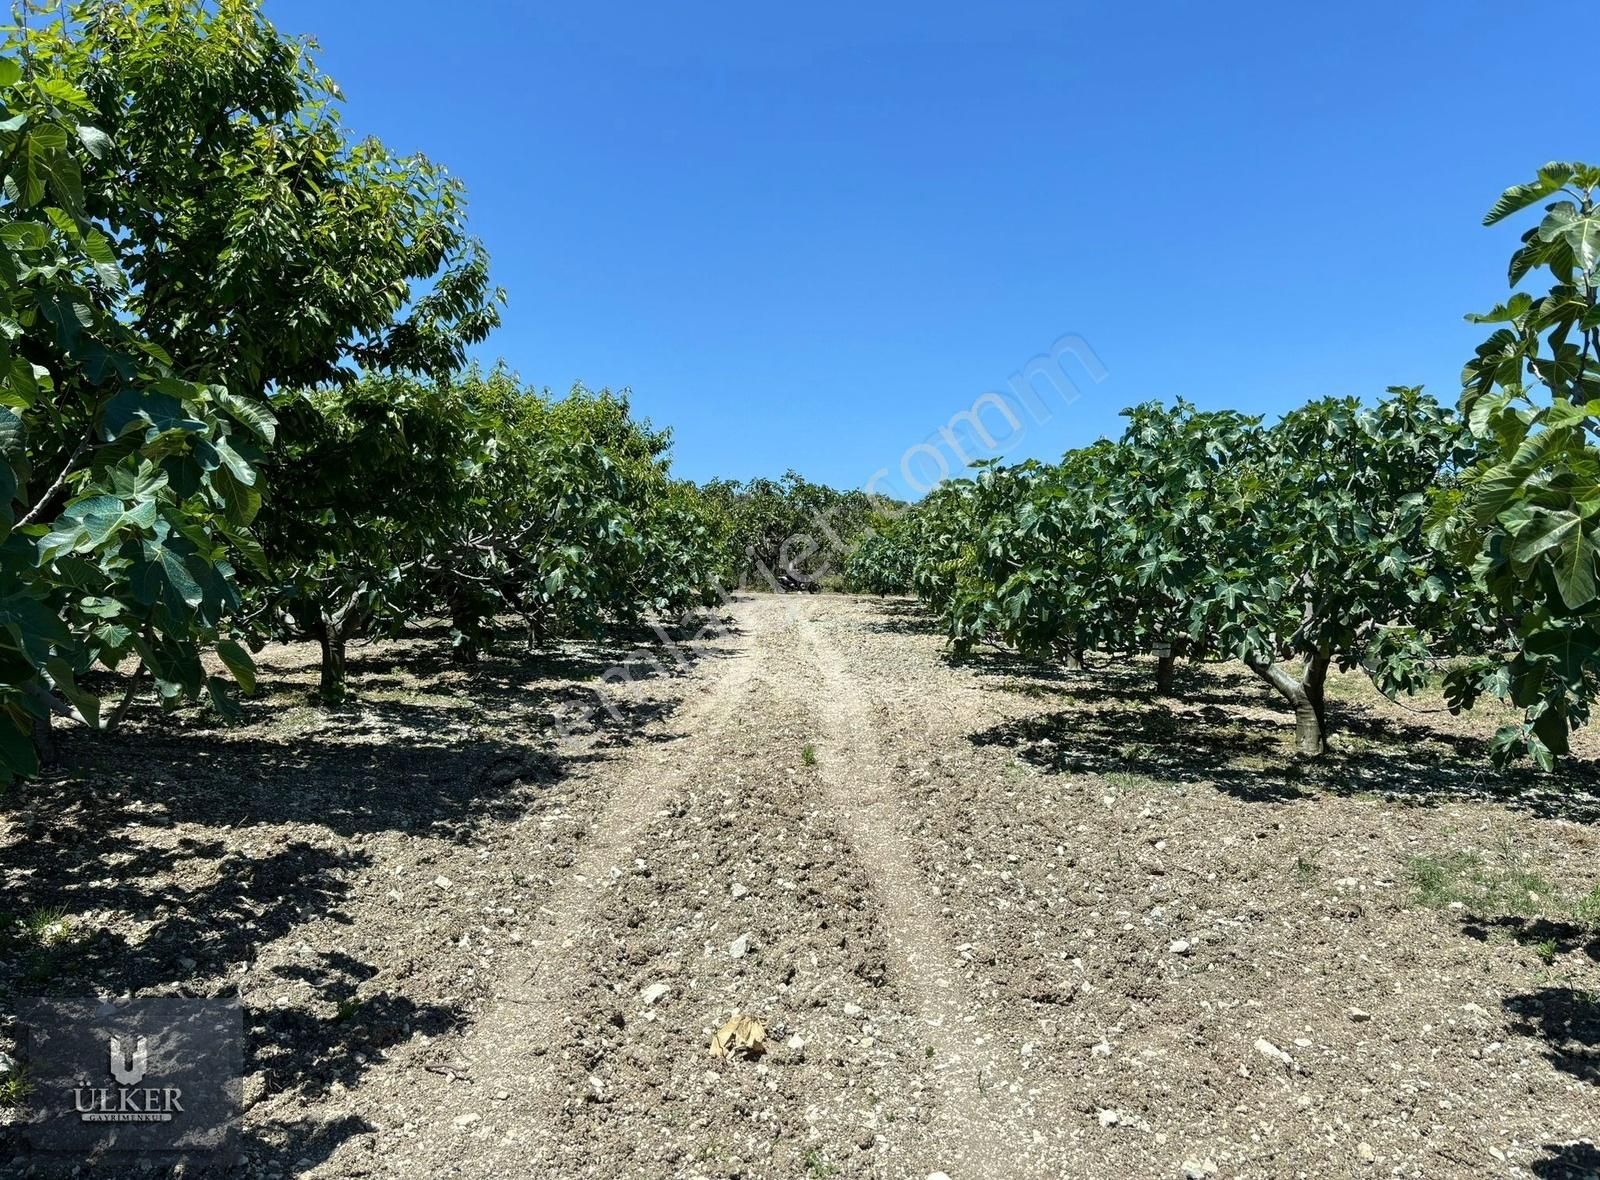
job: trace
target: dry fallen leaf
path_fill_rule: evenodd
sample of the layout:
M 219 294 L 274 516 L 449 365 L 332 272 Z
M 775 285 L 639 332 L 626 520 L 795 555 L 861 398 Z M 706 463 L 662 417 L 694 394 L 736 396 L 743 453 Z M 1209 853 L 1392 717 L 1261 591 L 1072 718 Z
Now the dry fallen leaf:
M 709 1053 L 715 1057 L 727 1057 L 739 1053 L 753 1057 L 766 1052 L 766 1029 L 760 1022 L 749 1016 L 741 1014 L 732 1018 L 712 1036 Z

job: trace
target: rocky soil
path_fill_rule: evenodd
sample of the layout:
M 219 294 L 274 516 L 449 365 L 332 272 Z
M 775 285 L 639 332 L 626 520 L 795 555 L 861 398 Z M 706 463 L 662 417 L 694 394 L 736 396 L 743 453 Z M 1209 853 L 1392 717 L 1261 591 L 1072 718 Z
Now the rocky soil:
M 599 646 L 454 670 L 430 635 L 361 649 L 352 661 L 355 701 L 335 711 L 309 705 L 313 652 L 288 646 L 263 653 L 264 696 L 238 728 L 146 716 L 127 736 L 66 739 L 63 770 L 10 796 L 0 812 L 0 1014 L 28 994 L 239 994 L 247 1010 L 246 1104 L 237 1174 L 269 1176 L 650 1177 L 1579 1177 L 1600 1175 L 1600 845 L 1594 751 L 1561 778 L 1493 773 L 1482 748 L 1494 718 L 1451 719 L 1429 700 L 1394 706 L 1349 677 L 1333 687 L 1342 735 L 1325 766 L 1292 767 L 1287 720 L 1241 668 L 1192 670 L 1177 701 L 1154 700 L 1142 666 L 1063 673 L 990 657 L 954 664 L 911 604 L 825 595 L 744 598 L 689 659 Z M 53 1173 L 0 1126 L 3 1174 Z M 609 708 L 573 723 L 607 668 Z M 736 1039 L 728 1055 L 708 1051 L 719 1029 Z

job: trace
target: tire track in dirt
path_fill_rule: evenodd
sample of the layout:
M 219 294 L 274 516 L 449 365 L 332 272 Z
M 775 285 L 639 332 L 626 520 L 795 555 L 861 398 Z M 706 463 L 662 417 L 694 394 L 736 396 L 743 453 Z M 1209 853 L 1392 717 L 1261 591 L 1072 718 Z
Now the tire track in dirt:
M 555 1102 L 551 1093 L 557 1083 L 555 1064 L 549 1054 L 574 1003 L 571 961 L 574 949 L 604 923 L 605 887 L 615 866 L 633 864 L 642 835 L 688 780 L 705 772 L 717 749 L 716 737 L 744 707 L 757 670 L 747 634 L 735 632 L 716 679 L 690 692 L 691 698 L 673 720 L 679 737 L 640 743 L 624 757 L 612 796 L 562 883 L 538 909 L 543 923 L 524 940 L 525 954 L 503 961 L 500 991 L 459 1045 L 459 1058 L 474 1082 L 454 1125 L 467 1129 L 495 1112 L 484 1100 L 515 1094 L 515 1103 L 496 1122 L 507 1131 L 496 1146 L 519 1158 L 532 1154 L 549 1157 L 537 1144 L 554 1133 L 543 1115 Z M 500 1164 L 481 1144 L 474 1147 L 473 1159 L 488 1166 L 484 1174 L 497 1174 Z
M 719 762 L 680 793 L 644 834 L 645 864 L 634 863 L 608 888 L 607 921 L 569 955 L 575 1004 L 565 1012 L 564 1040 L 552 1049 L 560 1079 L 552 1169 L 563 1177 L 681 1177 L 927 1176 L 939 1162 L 924 1133 L 933 1106 L 934 1072 L 913 1012 L 889 978 L 887 942 L 865 873 L 827 809 L 804 784 L 816 776 L 802 749 L 816 738 L 815 714 L 780 686 L 780 673 L 764 657 L 747 695 L 748 707 L 715 740 Z M 705 1051 L 710 1033 L 737 1012 L 753 1016 L 767 1028 L 767 1052 L 757 1059 L 713 1059 Z M 761 653 L 780 607 L 766 599 L 747 606 Z
M 1083 1096 L 1063 1107 L 1070 1128 L 1060 1174 L 1087 1179 L 1118 1176 L 1475 1175 L 1509 1167 L 1502 1155 L 1540 1172 L 1586 1131 L 1583 1086 L 1540 1064 L 1537 1030 L 1501 1015 L 1526 1000 L 1528 966 L 1460 923 L 1429 911 L 1402 882 L 1411 856 L 1468 842 L 1511 865 L 1511 832 L 1540 848 L 1548 866 L 1573 853 L 1572 824 L 1537 819 L 1445 789 L 1437 799 L 1358 780 L 1340 785 L 1338 767 L 1285 781 L 1257 763 L 1257 741 L 1270 750 L 1284 726 L 1270 702 L 1259 705 L 1247 671 L 1207 669 L 1196 675 L 1192 702 L 1173 706 L 1151 700 L 1143 668 L 1065 675 L 1003 659 L 946 660 L 940 631 L 908 604 L 838 598 L 816 612 L 815 628 L 864 693 L 910 836 L 910 854 L 949 931 L 973 945 L 966 988 L 989 1003 L 989 1025 L 1042 1041 L 1031 1056 Z M 1211 724 L 1203 755 L 1151 722 L 1187 712 Z M 1443 733 L 1424 734 L 1400 716 L 1396 733 L 1438 751 Z M 1439 1099 L 1423 1133 L 1408 1098 L 1421 1092 Z M 1256 1044 L 1289 1046 L 1296 1066 L 1281 1070 Z M 1374 720 L 1388 705 L 1358 681 Z
M 680 718 L 683 734 L 669 743 L 647 746 L 653 757 L 632 768 L 594 831 L 579 860 L 569 872 L 567 884 L 541 910 L 551 921 L 529 944 L 540 952 L 526 978 L 518 1003 L 541 1005 L 556 1003 L 568 977 L 562 950 L 570 948 L 594 917 L 595 888 L 619 862 L 632 862 L 642 834 L 685 783 L 703 772 L 716 753 L 716 738 L 746 705 L 759 666 L 747 649 L 732 657 L 732 665 Z
M 547 919 L 517 956 L 500 960 L 498 995 L 454 1049 L 472 1083 L 447 1089 L 451 1104 L 436 1120 L 459 1145 L 458 1174 L 557 1176 L 924 1176 L 941 1169 L 963 1178 L 991 1174 L 954 1165 L 972 1128 L 954 1126 L 936 1111 L 946 1055 L 933 1048 L 918 1010 L 894 985 L 885 915 L 830 806 L 820 805 L 802 750 L 816 734 L 816 702 L 795 692 L 788 638 L 797 615 L 786 600 L 764 596 L 742 602 L 724 672 L 676 715 L 676 741 L 641 741 L 609 768 L 611 801 L 540 910 Z M 714 1061 L 705 1055 L 706 1036 L 732 1011 L 750 1011 L 768 1023 L 770 1051 L 759 1061 Z M 727 949 L 740 930 L 754 935 L 742 957 Z M 641 1001 L 648 988 L 668 984 L 661 998 Z
M 917 1009 L 941 1064 L 933 1130 L 953 1178 L 1063 1175 L 1063 1123 L 1083 1106 L 1083 1097 L 1023 1066 L 1025 1050 L 993 1032 L 978 1002 L 963 988 L 956 944 L 913 857 L 913 844 L 907 837 L 910 822 L 888 776 L 893 772 L 878 737 L 879 724 L 870 691 L 817 625 L 816 609 L 795 611 L 794 671 L 787 680 L 792 692 L 804 692 L 819 719 L 826 746 L 819 760 L 820 780 L 836 821 L 866 870 L 888 940 L 893 976 Z
M 611 798 L 577 855 L 540 907 L 541 922 L 497 968 L 496 996 L 452 1050 L 472 1082 L 445 1088 L 435 1125 L 459 1143 L 457 1174 L 555 1176 L 785 1176 L 805 1173 L 966 1180 L 1063 1175 L 1068 1110 L 1058 1089 L 1011 1039 L 998 1035 L 964 978 L 956 941 L 918 867 L 867 686 L 827 634 L 817 604 L 763 596 L 743 603 L 726 656 L 674 716 L 674 739 L 641 740 L 603 771 Z M 771 1052 L 759 1062 L 715 1062 L 705 1056 L 705 1033 L 735 1010 L 754 1011 L 772 1030 Z M 728 945 L 744 929 L 755 935 L 745 957 L 729 956 Z M 652 981 L 671 985 L 665 999 L 640 1002 Z M 814 739 L 819 754 L 813 767 L 801 750 Z M 748 883 L 745 897 L 729 893 L 730 881 Z

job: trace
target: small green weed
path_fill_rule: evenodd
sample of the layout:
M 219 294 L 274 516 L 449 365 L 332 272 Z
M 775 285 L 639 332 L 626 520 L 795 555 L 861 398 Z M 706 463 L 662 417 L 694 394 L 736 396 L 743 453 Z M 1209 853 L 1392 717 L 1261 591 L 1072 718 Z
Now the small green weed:
M 39 945 L 46 947 L 58 945 L 69 940 L 72 934 L 72 924 L 65 907 L 40 907 L 29 913 L 23 922 L 28 935 Z
M 1573 906 L 1573 916 L 1575 920 L 1585 925 L 1600 926 L 1600 884 Z
M 332 1019 L 336 1023 L 348 1022 L 362 1010 L 363 1001 L 355 997 L 347 997 L 339 1003 Z
M 837 1170 L 832 1164 L 828 1163 L 819 1149 L 812 1149 L 805 1154 L 804 1160 L 807 1170 L 807 1174 L 814 1177 L 827 1177 L 835 1174 Z
M 21 1107 L 31 1092 L 32 1088 L 25 1071 L 19 1064 L 14 1066 L 0 1077 L 0 1110 Z
M 1443 907 L 1458 902 L 1474 913 L 1526 915 L 1563 910 L 1554 887 L 1546 878 L 1512 864 L 1509 854 L 1499 866 L 1486 864 L 1482 857 L 1474 853 L 1454 853 L 1442 857 L 1414 856 L 1407 861 L 1407 870 L 1419 902 L 1429 907 Z

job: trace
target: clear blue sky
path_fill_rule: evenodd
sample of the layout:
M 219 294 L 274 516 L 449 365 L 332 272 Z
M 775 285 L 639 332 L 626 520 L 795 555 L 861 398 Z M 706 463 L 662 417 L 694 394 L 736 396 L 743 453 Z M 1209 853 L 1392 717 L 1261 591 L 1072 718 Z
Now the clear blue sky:
M 1575 68 L 1587 35 L 1572 6 L 1463 2 L 1336 4 L 687 4 L 267 0 L 267 12 L 284 32 L 314 34 L 347 96 L 350 127 L 441 160 L 468 183 L 473 221 L 511 298 L 504 327 L 484 348 L 541 385 L 631 386 L 638 410 L 675 429 L 678 471 L 694 478 L 801 472 L 841 486 L 859 486 L 1068 333 L 1087 340 L 1106 372 L 1077 402 L 1016 434 L 1009 455 L 1049 457 L 1117 428 L 1120 407 L 1157 396 L 1272 414 L 1324 393 L 1377 396 L 1388 383 L 1424 383 L 1449 400 L 1480 332 L 1460 317 L 1499 301 L 1517 229 L 1479 226 L 1493 197 L 1549 159 L 1597 156 L 1594 120 L 1561 109 L 1515 54 L 1533 38 Z

